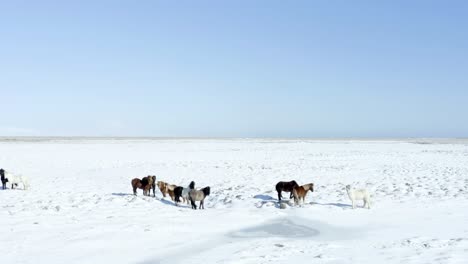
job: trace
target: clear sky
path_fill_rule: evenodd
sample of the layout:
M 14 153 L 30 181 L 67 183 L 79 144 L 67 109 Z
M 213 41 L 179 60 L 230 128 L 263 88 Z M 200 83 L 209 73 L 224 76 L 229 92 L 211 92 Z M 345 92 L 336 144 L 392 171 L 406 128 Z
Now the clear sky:
M 468 137 L 468 1 L 15 1 L 0 1 L 0 136 L 139 136 L 268 137 Z

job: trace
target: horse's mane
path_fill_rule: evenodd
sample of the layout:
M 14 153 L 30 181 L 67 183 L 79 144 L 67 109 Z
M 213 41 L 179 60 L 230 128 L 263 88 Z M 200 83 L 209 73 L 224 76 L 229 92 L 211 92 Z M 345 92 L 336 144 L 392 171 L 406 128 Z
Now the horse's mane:
M 191 182 L 189 185 L 189 189 L 194 189 L 195 187 L 195 183 L 196 182 L 192 181 Z
M 210 193 L 210 187 L 208 186 L 206 187 L 204 187 L 201 191 L 205 194 L 203 195 L 208 196 Z
M 147 185 L 149 181 L 148 178 L 149 177 L 145 177 L 140 180 L 142 185 Z

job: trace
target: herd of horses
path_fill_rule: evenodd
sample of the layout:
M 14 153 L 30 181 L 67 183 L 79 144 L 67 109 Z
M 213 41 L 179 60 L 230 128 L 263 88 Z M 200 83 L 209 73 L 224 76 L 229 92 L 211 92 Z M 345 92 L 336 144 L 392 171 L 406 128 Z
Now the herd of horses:
M 206 197 L 210 195 L 210 187 L 208 186 L 198 190 L 195 189 L 195 182 L 193 181 L 186 187 L 169 184 L 165 182 L 161 181 L 156 181 L 156 176 L 150 175 L 141 179 L 135 177 L 131 182 L 132 187 L 134 195 L 137 195 L 137 189 L 143 189 L 143 195 L 147 196 L 151 196 L 151 190 L 153 190 L 153 197 L 155 197 L 155 191 L 157 186 L 163 195 L 163 197 L 170 196 L 171 200 L 175 202 L 176 206 L 181 202 L 189 204 L 190 201 L 192 209 L 197 209 L 196 201 L 200 202 L 198 208 L 205 209 L 204 205 L 204 201 Z
M 289 192 L 290 194 L 290 199 L 294 197 L 294 200 L 295 204 L 299 204 L 301 199 L 304 202 L 306 196 L 308 191 L 313 192 L 314 190 L 314 184 L 312 183 L 307 184 L 300 186 L 298 185 L 296 181 L 292 180 L 294 181 L 284 182 L 286 181 L 281 181 L 276 184 L 276 190 L 278 194 L 278 201 L 281 201 L 282 196 L 282 192 Z
M 193 181 L 186 187 L 171 184 L 161 181 L 156 181 L 156 176 L 150 175 L 141 179 L 135 177 L 131 182 L 134 195 L 137 195 L 137 189 L 142 189 L 145 196 L 151 196 L 151 190 L 153 190 L 153 197 L 155 197 L 156 185 L 164 196 L 169 195 L 172 201 L 174 201 L 176 206 L 181 202 L 189 204 L 190 201 L 192 209 L 197 209 L 196 201 L 200 201 L 198 209 L 204 209 L 204 201 L 206 197 L 210 195 L 210 187 L 208 186 L 198 190 L 195 189 L 195 182 Z M 281 181 L 276 184 L 276 190 L 278 193 L 278 201 L 280 202 L 282 198 L 282 192 L 290 192 L 290 199 L 294 197 L 294 202 L 297 204 L 304 201 L 308 191 L 313 192 L 315 184 L 311 183 L 299 186 L 295 180 L 287 182 Z
M 197 209 L 197 205 L 196 202 L 200 202 L 198 208 L 205 209 L 204 205 L 204 201 L 210 194 L 210 187 L 207 186 L 199 190 L 195 189 L 195 182 L 193 181 L 186 187 L 171 184 L 161 181 L 156 181 L 156 175 L 149 175 L 141 179 L 137 178 L 131 179 L 131 184 L 134 195 L 137 195 L 137 189 L 142 189 L 145 196 L 151 196 L 151 189 L 153 192 L 153 197 L 155 197 L 156 186 L 157 186 L 165 198 L 168 194 L 173 202 L 174 200 L 176 207 L 180 202 L 191 204 L 192 209 Z M 281 181 L 276 184 L 275 188 L 278 194 L 278 201 L 281 202 L 282 196 L 282 192 L 289 192 L 290 194 L 289 198 L 294 198 L 294 202 L 297 206 L 302 201 L 304 204 L 307 193 L 314 191 L 314 184 L 311 183 L 300 186 L 294 181 Z M 11 184 L 12 190 L 15 186 L 22 185 L 24 190 L 28 189 L 29 185 L 29 180 L 25 177 L 18 175 L 11 174 L 0 168 L 0 173 L 2 185 L 2 189 L 7 189 L 7 183 Z M 346 191 L 350 200 L 351 200 L 353 209 L 356 208 L 356 201 L 361 200 L 364 202 L 364 207 L 370 208 L 370 193 L 365 189 L 353 189 L 350 184 L 346 186 Z

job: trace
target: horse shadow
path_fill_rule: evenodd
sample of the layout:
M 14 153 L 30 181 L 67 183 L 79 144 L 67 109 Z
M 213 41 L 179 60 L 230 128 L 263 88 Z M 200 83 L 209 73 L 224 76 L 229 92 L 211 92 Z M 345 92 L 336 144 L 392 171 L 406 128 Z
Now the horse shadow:
M 350 208 L 353 206 L 349 204 L 337 203 L 322 203 L 312 202 L 311 204 L 326 206 L 334 206 L 339 207 L 344 209 L 345 208 Z
M 261 194 L 257 194 L 259 195 L 256 195 L 252 198 L 259 199 L 265 201 L 276 201 L 277 199 L 272 197 L 272 196 Z
M 134 196 L 134 194 L 126 193 L 112 193 L 113 196 L 122 196 L 120 197 L 129 196 Z
M 170 205 L 175 206 L 175 203 L 171 201 L 169 201 L 165 199 L 161 198 L 162 199 L 158 199 L 158 201 L 166 205 Z
M 150 197 L 154 198 L 160 202 L 166 205 L 176 206 L 174 202 L 172 201 L 161 198 L 150 196 Z M 135 196 L 134 194 L 128 193 L 112 193 L 113 196 L 125 197 L 130 196 Z M 191 206 L 182 203 L 178 203 L 180 204 L 176 207 L 185 208 L 191 208 Z M 146 197 L 148 196 L 144 196 L 142 197 Z
M 279 209 L 281 208 L 281 204 L 284 203 L 288 204 L 290 207 L 290 199 L 283 199 L 280 201 L 278 201 L 278 199 L 273 197 L 269 195 L 261 194 L 259 194 L 252 197 L 255 199 L 259 199 L 261 203 L 261 207 L 266 204 L 271 202 L 274 206 L 274 207 Z
M 180 208 L 191 208 L 191 205 L 187 205 L 186 203 L 181 202 L 176 206 L 175 202 L 171 200 L 168 200 L 161 198 L 159 199 L 158 200 L 158 201 L 166 205 L 169 205 L 174 206 Z

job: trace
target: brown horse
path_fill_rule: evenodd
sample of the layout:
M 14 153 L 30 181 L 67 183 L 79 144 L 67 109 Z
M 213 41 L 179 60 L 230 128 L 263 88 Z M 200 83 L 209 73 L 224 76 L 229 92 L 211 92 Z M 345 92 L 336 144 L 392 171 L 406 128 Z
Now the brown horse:
M 313 183 L 309 183 L 301 186 L 297 186 L 294 188 L 292 193 L 293 193 L 295 203 L 298 204 L 302 198 L 302 200 L 303 204 L 308 191 L 310 190 L 312 192 L 314 191 L 313 186 L 314 188 L 314 184 Z
M 150 195 L 150 191 L 153 187 L 153 194 L 155 189 L 153 186 L 153 183 L 156 177 L 154 176 L 148 176 L 146 177 L 145 177 L 140 180 L 139 178 L 135 178 L 131 181 L 131 185 L 132 185 L 134 195 L 137 195 L 137 189 L 143 189 L 143 195 L 149 196 Z
M 282 191 L 286 192 L 290 192 L 290 200 L 293 196 L 293 192 L 292 194 L 293 188 L 298 186 L 297 182 L 293 180 L 294 181 L 286 182 L 281 181 L 276 184 L 276 190 L 278 193 L 278 199 L 280 202 L 282 197 L 281 193 Z

